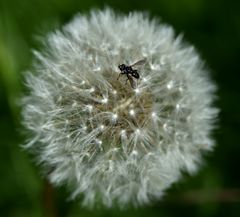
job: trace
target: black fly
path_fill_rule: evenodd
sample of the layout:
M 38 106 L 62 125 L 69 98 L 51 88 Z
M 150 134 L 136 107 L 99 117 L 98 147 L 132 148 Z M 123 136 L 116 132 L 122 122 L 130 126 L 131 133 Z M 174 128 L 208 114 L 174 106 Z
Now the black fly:
M 138 69 L 136 68 L 141 67 L 146 63 L 146 59 L 141 59 L 143 60 L 138 61 L 135 63 L 129 66 L 130 65 L 122 64 L 117 67 L 119 68 L 121 72 L 118 77 L 117 79 L 119 79 L 120 75 L 124 75 L 124 73 L 127 77 L 126 84 L 128 80 L 129 80 L 131 87 L 135 89 L 137 85 L 136 84 L 136 80 L 135 82 L 134 77 L 135 79 L 139 79 L 140 77 L 139 72 L 138 74 Z

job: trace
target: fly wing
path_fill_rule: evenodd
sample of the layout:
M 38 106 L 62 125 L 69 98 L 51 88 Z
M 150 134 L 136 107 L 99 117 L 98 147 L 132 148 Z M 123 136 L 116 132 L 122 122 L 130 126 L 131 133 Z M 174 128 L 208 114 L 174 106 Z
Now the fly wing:
M 136 69 L 139 69 L 143 67 L 146 63 L 146 59 L 141 59 L 143 60 L 140 60 L 130 66 Z
M 128 76 L 128 79 L 132 88 L 135 89 L 136 89 L 137 86 L 137 82 L 132 76 Z

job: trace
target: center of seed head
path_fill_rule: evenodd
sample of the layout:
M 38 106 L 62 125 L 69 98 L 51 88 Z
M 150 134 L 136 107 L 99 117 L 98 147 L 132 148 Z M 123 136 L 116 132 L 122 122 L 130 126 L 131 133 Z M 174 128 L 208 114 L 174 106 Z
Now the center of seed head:
M 134 89 L 129 85 L 121 81 L 117 81 L 113 75 L 109 81 L 111 85 L 111 89 L 107 92 L 108 98 L 107 103 L 104 104 L 103 101 L 97 105 L 96 106 L 99 118 L 98 121 L 106 126 L 104 133 L 106 137 L 113 135 L 120 137 L 122 131 L 126 132 L 127 137 L 136 132 L 136 129 L 140 129 L 147 125 L 152 117 L 153 103 L 153 98 L 150 91 L 146 89 L 142 90 L 141 92 L 139 88 Z
M 141 131 L 146 126 L 147 126 L 152 119 L 153 99 L 152 93 L 146 88 L 136 91 L 129 85 L 117 80 L 117 76 L 108 76 L 108 83 L 111 84 L 103 88 L 101 85 L 93 84 L 91 85 L 86 82 L 80 85 L 73 90 L 65 90 L 66 96 L 61 98 L 57 102 L 62 109 L 69 109 L 64 118 L 66 122 L 59 122 L 66 127 L 66 130 L 72 139 L 78 139 L 80 143 L 88 142 L 90 150 L 95 149 L 94 143 L 100 150 L 112 147 L 119 148 L 119 146 L 122 142 L 122 138 L 127 138 L 130 142 L 133 136 L 141 136 Z M 71 99 L 68 94 L 73 92 L 77 94 L 73 95 L 71 93 Z M 84 138 L 88 141 L 83 140 Z

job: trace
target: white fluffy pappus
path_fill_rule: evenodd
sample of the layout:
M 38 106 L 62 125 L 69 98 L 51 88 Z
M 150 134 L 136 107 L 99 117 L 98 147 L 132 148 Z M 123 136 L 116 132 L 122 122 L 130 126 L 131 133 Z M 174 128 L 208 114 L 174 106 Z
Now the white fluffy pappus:
M 182 42 L 182 37 L 176 37 L 172 28 L 155 20 L 151 20 L 141 13 L 131 13 L 127 15 L 119 15 L 109 9 L 101 11 L 94 10 L 88 15 L 79 14 L 60 31 L 56 31 L 48 35 L 45 42 L 46 48 L 41 52 L 34 51 L 36 61 L 32 71 L 26 74 L 27 85 L 30 91 L 29 95 L 23 98 L 23 123 L 32 136 L 24 147 L 34 152 L 52 184 L 57 185 L 68 184 L 72 192 L 72 198 L 83 195 L 82 204 L 90 208 L 99 203 L 107 207 L 117 206 L 122 207 L 131 204 L 135 206 L 148 203 L 153 199 L 159 199 L 166 189 L 181 177 L 181 171 L 186 171 L 191 174 L 197 170 L 202 152 L 211 150 L 214 144 L 210 136 L 218 110 L 211 105 L 214 99 L 215 86 L 210 80 L 207 72 L 193 47 Z M 124 63 L 130 65 L 142 59 L 146 59 L 146 64 L 139 70 L 140 78 L 134 80 L 137 84 L 135 90 L 130 84 L 126 75 L 122 75 L 118 78 L 120 71 L 117 66 Z

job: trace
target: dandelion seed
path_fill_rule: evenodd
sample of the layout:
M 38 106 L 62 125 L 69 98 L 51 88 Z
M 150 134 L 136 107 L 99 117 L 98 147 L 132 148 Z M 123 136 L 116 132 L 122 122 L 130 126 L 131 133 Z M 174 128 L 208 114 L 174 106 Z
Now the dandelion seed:
M 136 129 L 135 132 L 136 134 L 140 134 L 140 130 L 138 129 Z
M 108 98 L 104 98 L 100 101 L 104 104 L 106 104 L 108 102 Z
M 151 116 L 153 117 L 151 118 L 156 118 L 157 114 L 156 116 L 156 112 L 152 112 Z
M 100 125 L 99 129 L 100 128 L 102 130 L 106 127 L 104 125 Z
M 103 144 L 102 143 L 102 141 L 98 139 L 96 139 L 96 143 L 99 145 Z
M 191 174 L 197 170 L 203 152 L 213 149 L 214 142 L 209 135 L 218 112 L 212 105 L 215 89 L 215 85 L 211 83 L 207 72 L 194 48 L 182 42 L 182 38 L 175 36 L 172 28 L 155 20 L 151 20 L 141 13 L 131 13 L 131 16 L 118 15 L 109 9 L 101 11 L 92 11 L 89 16 L 79 14 L 60 31 L 49 34 L 46 39 L 46 51 L 40 52 L 35 52 L 36 61 L 32 72 L 26 74 L 27 85 L 30 91 L 29 95 L 23 99 L 23 123 L 32 135 L 25 147 L 30 150 L 34 150 L 36 157 L 43 166 L 47 176 L 54 185 L 71 185 L 72 199 L 81 196 L 83 205 L 91 207 L 100 203 L 107 207 L 115 205 L 123 208 L 130 204 L 137 206 L 159 199 L 166 189 L 179 179 L 182 170 Z M 147 60 L 144 66 L 139 72 L 140 77 L 136 89 L 117 80 L 119 73 L 118 65 L 124 63 L 132 63 L 143 59 Z
M 171 80 L 167 85 L 168 90 L 169 89 L 172 89 L 173 85 L 173 81 Z
M 142 80 L 144 83 L 147 82 L 147 78 L 143 77 L 145 78 L 142 78 Z
M 139 94 L 140 93 L 140 89 L 138 88 L 137 88 L 133 90 L 136 92 L 134 93 Z
M 77 106 L 77 102 L 75 100 L 72 105 L 72 107 L 76 107 Z
M 122 130 L 121 129 L 120 134 L 125 136 L 126 134 L 126 130 Z
M 90 93 L 93 93 L 95 90 L 94 86 L 93 88 L 92 86 L 89 90 Z
M 118 116 L 117 114 L 113 114 L 112 117 L 113 120 L 115 120 L 119 117 Z
M 129 109 L 129 114 L 132 116 L 136 115 L 135 114 L 135 112 L 132 108 L 130 111 Z
M 179 88 L 180 93 L 181 92 L 183 91 L 183 87 L 181 85 Z
M 87 126 L 83 126 L 81 129 L 84 131 L 88 130 L 87 129 Z
M 86 107 L 87 111 L 91 112 L 93 110 L 93 106 L 91 105 L 86 105 Z
M 136 156 L 138 155 L 138 152 L 135 150 L 133 150 L 131 154 L 131 155 Z

